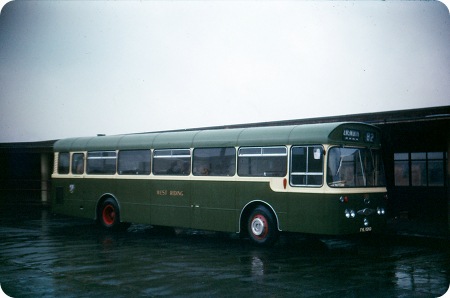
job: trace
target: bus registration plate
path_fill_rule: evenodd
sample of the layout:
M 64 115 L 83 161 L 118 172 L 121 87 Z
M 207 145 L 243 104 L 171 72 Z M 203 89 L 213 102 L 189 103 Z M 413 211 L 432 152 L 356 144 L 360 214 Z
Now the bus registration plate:
M 368 232 L 372 231 L 372 228 L 370 227 L 363 227 L 358 231 L 363 232 Z

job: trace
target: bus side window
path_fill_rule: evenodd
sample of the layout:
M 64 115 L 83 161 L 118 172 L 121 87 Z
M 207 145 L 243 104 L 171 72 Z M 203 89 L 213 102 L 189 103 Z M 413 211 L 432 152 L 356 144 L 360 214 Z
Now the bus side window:
M 60 151 L 58 158 L 58 174 L 69 174 L 70 156 L 68 152 L 61 153 Z
M 193 175 L 200 176 L 234 176 L 235 172 L 235 158 L 236 150 L 232 146 L 227 148 L 203 148 L 195 149 L 193 155 Z
M 124 150 L 119 152 L 118 161 L 118 171 L 119 175 L 150 175 L 150 168 L 151 150 Z
M 72 174 L 83 174 L 84 172 L 84 153 L 74 153 L 72 156 Z
M 116 174 L 116 155 L 117 155 L 115 151 L 92 151 L 88 152 L 87 161 L 87 174 Z
M 160 150 L 155 148 L 153 158 L 153 173 L 156 175 L 169 175 L 186 176 L 190 174 L 191 158 L 190 153 L 190 149 L 164 149 Z
M 320 146 L 293 146 L 291 150 L 291 176 L 290 180 L 292 186 L 321 186 L 323 183 L 323 148 Z
M 264 177 L 285 177 L 287 170 L 287 152 L 286 147 L 278 146 L 272 147 L 243 147 L 239 149 L 238 160 L 238 176 Z

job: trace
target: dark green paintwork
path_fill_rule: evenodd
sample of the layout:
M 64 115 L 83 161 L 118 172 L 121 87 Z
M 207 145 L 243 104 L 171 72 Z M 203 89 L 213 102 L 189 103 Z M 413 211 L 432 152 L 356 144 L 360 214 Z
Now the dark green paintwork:
M 225 181 L 195 180 L 191 176 L 168 179 L 169 177 L 154 176 L 136 177 L 144 179 L 127 179 L 121 176 L 111 176 L 107 178 L 93 177 L 89 178 L 61 176 L 53 180 L 53 187 L 63 189 L 63 203 L 59 205 L 54 197 L 53 211 L 68 215 L 95 218 L 97 205 L 101 199 L 111 195 L 116 199 L 120 207 L 122 221 L 158 225 L 233 232 L 245 229 L 247 219 L 245 215 L 254 202 L 268 206 L 276 215 L 280 230 L 294 232 L 329 234 L 345 234 L 358 233 L 363 226 L 362 221 L 365 216 L 358 216 L 354 219 L 346 219 L 343 212 L 347 207 L 356 210 L 367 208 L 385 207 L 384 192 L 366 194 L 364 193 L 348 195 L 349 203 L 342 203 L 338 200 L 342 194 L 308 193 L 308 188 L 303 188 L 304 193 L 294 193 L 286 191 L 277 192 L 271 191 L 268 181 L 235 181 L 231 179 Z M 378 147 L 380 138 L 378 129 L 372 126 L 356 123 L 331 123 L 325 124 L 196 131 L 138 134 L 65 139 L 55 142 L 55 152 L 106 150 L 214 147 L 322 144 L 369 146 Z M 370 131 L 376 134 L 374 144 L 369 144 L 362 142 L 343 142 L 342 137 L 343 128 L 356 129 L 362 133 Z M 373 230 L 378 230 L 384 225 L 384 216 L 368 215 Z M 364 204 L 364 196 L 370 199 L 370 204 Z M 70 184 L 75 185 L 73 193 L 69 192 Z M 273 178 L 278 179 L 282 186 L 282 178 Z M 342 189 L 343 195 L 347 189 Z
M 237 182 L 146 180 L 108 179 L 56 179 L 55 184 L 68 190 L 71 183 L 76 186 L 74 193 L 65 192 L 64 204 L 53 204 L 54 211 L 58 213 L 89 218 L 94 218 L 97 202 L 104 194 L 110 194 L 117 200 L 120 206 L 122 221 L 159 225 L 232 232 L 239 232 L 239 217 L 245 205 L 252 201 L 259 201 L 270 205 L 277 215 L 279 222 L 279 227 L 282 231 L 328 234 L 349 234 L 359 232 L 359 228 L 363 227 L 361 215 L 354 219 L 348 219 L 344 217 L 344 209 L 349 208 L 356 210 L 367 208 L 385 207 L 384 193 L 361 194 L 350 194 L 348 203 L 339 202 L 340 194 L 324 194 L 272 192 L 267 182 Z M 379 230 L 383 225 L 380 216 L 373 214 L 368 217 L 374 230 Z M 170 191 L 182 191 L 184 196 L 176 196 L 170 195 Z M 364 195 L 368 195 L 370 199 L 370 205 L 364 204 Z M 163 195 L 158 195 L 156 191 L 168 191 Z

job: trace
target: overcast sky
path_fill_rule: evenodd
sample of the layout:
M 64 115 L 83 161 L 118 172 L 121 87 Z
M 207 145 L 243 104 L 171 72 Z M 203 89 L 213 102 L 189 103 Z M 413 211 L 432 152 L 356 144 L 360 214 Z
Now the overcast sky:
M 0 16 L 0 142 L 35 141 L 77 136 L 87 136 L 99 133 L 114 134 L 329 116 L 450 105 L 450 20 L 448 8 L 440 2 L 426 1 L 153 1 L 120 2 L 86 1 L 13 1 L 5 5 Z

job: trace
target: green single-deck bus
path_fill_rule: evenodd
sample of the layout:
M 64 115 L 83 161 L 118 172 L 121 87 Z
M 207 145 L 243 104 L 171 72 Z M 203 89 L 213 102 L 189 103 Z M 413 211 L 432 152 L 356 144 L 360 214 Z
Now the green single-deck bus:
M 179 131 L 61 139 L 54 144 L 53 198 L 52 207 L 56 213 L 95 219 L 107 229 L 115 229 L 130 223 L 140 223 L 153 225 L 239 233 L 262 245 L 273 244 L 281 231 L 330 235 L 339 235 L 380 231 L 386 223 L 385 208 L 387 196 L 380 144 L 380 130 L 373 126 L 361 123 L 327 123 L 322 124 Z

